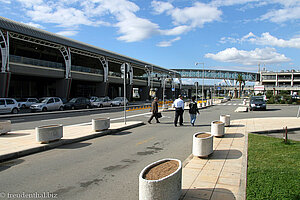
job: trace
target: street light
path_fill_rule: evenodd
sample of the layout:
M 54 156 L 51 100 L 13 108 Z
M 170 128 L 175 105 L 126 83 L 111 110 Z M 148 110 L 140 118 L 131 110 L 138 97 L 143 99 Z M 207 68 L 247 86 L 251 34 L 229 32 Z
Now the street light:
M 200 105 L 203 105 L 203 101 L 204 91 L 204 63 L 200 63 L 196 62 L 195 64 L 197 67 L 198 64 L 202 64 L 203 65 L 202 78 L 203 79 L 202 86 L 202 104 Z
M 196 102 L 199 103 L 197 102 L 198 88 L 198 82 L 193 83 L 195 84 L 196 88 Z

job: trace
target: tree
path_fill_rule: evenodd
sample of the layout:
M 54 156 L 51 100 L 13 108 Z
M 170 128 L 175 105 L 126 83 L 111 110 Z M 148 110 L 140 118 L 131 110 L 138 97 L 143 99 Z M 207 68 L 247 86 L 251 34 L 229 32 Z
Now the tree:
M 239 83 L 239 94 L 238 96 L 240 99 L 241 95 L 241 88 L 242 84 L 245 84 L 245 80 L 243 79 L 242 75 L 239 74 L 237 78 L 237 82 Z

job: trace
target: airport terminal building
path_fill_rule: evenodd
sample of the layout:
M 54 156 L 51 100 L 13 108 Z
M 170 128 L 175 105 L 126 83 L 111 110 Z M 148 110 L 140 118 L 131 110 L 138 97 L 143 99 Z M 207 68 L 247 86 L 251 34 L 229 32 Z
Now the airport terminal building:
M 127 74 L 126 79 L 126 89 L 127 97 L 131 100 L 133 88 L 140 92 L 140 100 L 145 100 L 149 98 L 150 88 L 155 92 L 158 97 L 162 98 L 162 87 L 165 83 L 166 91 L 166 95 L 171 97 L 179 92 L 181 84 L 174 84 L 174 78 L 180 78 L 180 76 L 176 71 L 168 69 L 93 46 L 17 22 L 1 17 L 0 18 L 0 42 L 1 52 L 0 97 L 32 97 L 55 96 L 66 98 L 81 96 L 108 96 L 112 98 L 123 95 L 124 82 L 121 70 L 122 65 L 126 67 Z

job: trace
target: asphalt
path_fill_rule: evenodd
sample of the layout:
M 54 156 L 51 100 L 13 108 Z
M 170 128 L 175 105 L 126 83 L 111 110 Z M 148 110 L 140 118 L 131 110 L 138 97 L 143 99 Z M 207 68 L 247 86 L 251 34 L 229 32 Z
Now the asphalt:
M 286 112 L 281 112 L 281 108 L 270 108 L 269 112 L 259 112 L 238 113 L 232 114 L 232 126 L 226 129 L 226 134 L 224 138 L 215 138 L 214 147 L 214 152 L 209 159 L 199 159 L 191 155 L 183 161 L 184 165 L 183 174 L 183 190 L 182 199 L 221 199 L 245 199 L 246 176 L 247 144 L 247 136 L 249 132 L 261 132 L 282 130 L 282 127 L 287 126 L 289 130 L 297 130 L 299 122 L 298 118 L 285 118 Z M 89 180 L 83 181 L 81 180 L 79 189 L 75 189 L 72 185 L 68 187 L 69 183 L 61 180 L 61 189 L 50 190 L 60 195 L 73 194 L 69 196 L 69 199 L 81 197 L 85 200 L 99 195 L 105 199 L 116 199 L 115 191 L 110 194 L 109 187 L 102 187 L 107 192 L 99 194 L 94 192 L 81 194 L 80 190 L 104 182 L 109 178 L 105 176 L 98 178 L 91 176 Z M 117 173 L 117 170 L 125 169 L 139 162 L 134 158 L 128 158 L 129 151 L 124 150 L 120 156 L 124 158 L 119 164 L 111 162 L 111 165 L 103 168 L 106 171 L 113 172 L 113 176 L 121 177 L 121 180 L 126 180 L 128 176 L 138 176 L 131 173 L 127 174 Z M 153 146 L 140 151 L 136 154 L 145 155 L 161 152 L 166 146 L 167 137 L 160 142 L 155 142 L 157 136 L 155 134 L 147 136 L 148 138 L 138 142 L 135 138 L 137 148 L 153 140 Z M 78 174 L 74 175 L 75 180 L 88 176 L 86 174 L 82 174 L 68 163 L 66 163 L 72 156 L 65 153 L 60 156 L 62 160 L 56 164 L 65 168 L 57 174 L 54 169 L 56 169 L 55 165 L 46 167 L 41 171 L 54 170 L 53 176 L 56 177 L 67 175 L 67 170 L 75 170 Z M 94 141 L 80 136 L 82 134 L 87 134 L 87 131 L 81 131 L 84 130 L 90 130 L 89 124 L 76 127 L 71 132 L 76 131 L 75 137 L 80 138 L 71 146 L 65 145 L 67 149 L 71 148 L 80 149 L 90 145 L 90 142 L 78 142 L 81 140 Z M 21 137 L 12 137 L 0 136 L 0 148 L 4 146 L 7 152 L 9 146 L 11 149 L 16 150 L 14 145 L 7 145 L 7 141 L 13 142 L 20 138 L 29 137 L 33 138 L 32 130 L 27 129 L 30 133 Z M 13 160 L 13 165 L 9 165 L 10 161 L 0 164 L 0 172 L 25 161 L 22 158 Z M 49 152 L 47 156 L 40 154 L 37 161 L 48 163 L 55 156 Z M 124 145 L 133 139 L 131 135 L 128 139 L 129 129 L 127 131 L 115 132 L 112 134 L 128 137 L 127 142 L 123 142 L 118 145 Z M 35 168 L 35 170 L 28 168 L 26 178 L 30 175 L 39 174 L 43 178 L 49 179 L 42 173 L 38 173 L 39 168 Z M 86 173 L 90 173 L 87 166 L 95 165 L 96 163 L 86 161 L 82 163 L 78 160 L 78 166 L 88 170 Z M 213 108 L 214 112 L 225 114 L 220 107 L 225 106 L 229 102 L 217 105 Z M 154 128 L 158 130 L 168 126 L 168 122 L 160 127 L 152 125 L 144 126 L 143 131 L 146 128 L 150 130 Z M 21 181 L 15 186 L 30 191 L 31 186 L 25 187 L 25 180 Z M 108 158 L 107 156 L 113 155 L 112 152 L 106 155 L 102 155 L 98 158 L 99 162 Z M 209 108 L 201 111 L 200 119 L 210 112 Z M 129 199 L 133 199 L 130 193 L 136 194 L 136 191 L 130 190 L 125 196 Z M 228 167 L 237 170 L 232 174 L 225 173 Z M 104 150 L 109 148 L 104 140 L 100 140 Z M 250 118 L 256 113 L 260 113 L 262 118 Z M 270 118 L 271 114 L 283 116 L 276 118 Z M 187 130 L 186 127 L 177 127 L 176 130 Z M 198 129 L 202 127 L 209 131 L 209 127 L 199 125 Z M 90 154 L 95 154 L 99 150 L 93 149 Z M 181 146 L 175 140 L 173 146 Z M 2 180 L 7 180 L 5 174 L 2 174 Z M 239 106 L 238 102 L 233 101 L 232 104 Z M 20 169 L 15 168 L 18 172 L 13 173 L 19 175 Z M 174 138 L 180 135 L 174 133 Z M 65 149 L 63 147 L 53 146 L 57 148 Z M 121 141 L 114 137 L 114 141 Z M 140 132 L 135 128 L 131 130 Z M 179 154 L 173 153 L 173 157 Z M 131 181 L 125 184 L 133 184 Z M 295 107 L 289 108 L 294 111 Z M 182 152 L 189 151 L 188 148 Z M 101 134 L 94 136 L 97 137 L 101 136 Z M 121 191 L 120 187 L 115 188 Z M 20 139 L 18 143 L 23 143 Z M 163 131 L 157 134 L 163 134 Z M 146 162 L 150 161 L 148 157 Z M 88 135 L 92 133 L 88 131 Z M 20 154 L 17 156 L 24 156 Z M 291 112 L 287 115 L 290 116 Z M 139 130 L 142 130 L 140 126 Z M 24 164 L 22 166 L 26 168 Z M 101 184 L 101 187 L 105 185 Z

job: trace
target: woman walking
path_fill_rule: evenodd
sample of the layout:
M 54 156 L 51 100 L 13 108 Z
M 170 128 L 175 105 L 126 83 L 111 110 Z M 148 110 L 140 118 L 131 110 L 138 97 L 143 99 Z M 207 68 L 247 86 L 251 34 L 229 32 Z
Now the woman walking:
M 191 120 L 191 124 L 193 127 L 196 120 L 196 117 L 197 113 L 200 114 L 197 106 L 197 102 L 195 102 L 195 95 L 194 97 L 193 95 L 192 100 L 189 105 L 189 112 Z

